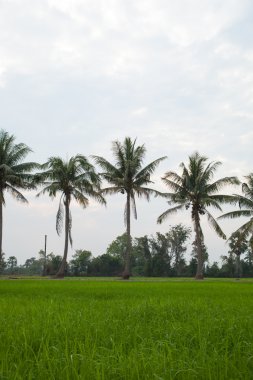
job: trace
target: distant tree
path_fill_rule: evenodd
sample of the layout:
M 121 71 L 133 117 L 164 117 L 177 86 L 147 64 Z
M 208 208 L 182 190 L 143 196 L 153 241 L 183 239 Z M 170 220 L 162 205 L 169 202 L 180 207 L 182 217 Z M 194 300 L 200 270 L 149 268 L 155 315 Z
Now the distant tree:
M 177 276 L 181 276 L 183 268 L 185 265 L 185 261 L 183 255 L 187 248 L 186 248 L 185 244 L 186 242 L 189 238 L 191 234 L 191 228 L 187 227 L 180 223 L 174 226 L 171 226 L 168 232 L 167 236 L 170 243 L 170 249 L 175 262 L 174 266 Z
M 130 265 L 132 269 L 132 275 L 137 276 L 144 275 L 145 271 L 145 265 L 146 261 L 145 252 L 145 246 L 144 239 L 149 244 L 147 236 L 146 237 L 136 238 L 132 238 L 132 250 L 130 259 Z M 115 238 L 106 250 L 106 254 L 118 259 L 121 264 L 122 270 L 124 266 L 125 258 L 127 243 L 127 234 L 125 233 Z
M 152 255 L 152 276 L 161 276 L 165 277 L 171 274 L 173 254 L 171 251 L 171 244 L 167 234 L 164 234 L 157 232 L 155 237 L 149 238 Z
M 136 140 L 126 137 L 123 143 L 115 140 L 112 144 L 112 150 L 116 161 L 114 165 L 112 164 L 104 158 L 99 156 L 93 156 L 97 164 L 102 168 L 103 172 L 101 175 L 111 186 L 103 189 L 102 193 L 106 195 L 109 194 L 117 194 L 119 193 L 126 194 L 125 219 L 126 226 L 127 244 L 125 254 L 125 267 L 123 273 L 123 279 L 128 279 L 130 275 L 130 262 L 132 247 L 130 226 L 131 212 L 131 203 L 134 216 L 137 220 L 137 213 L 136 209 L 135 196 L 146 198 L 149 202 L 150 195 L 160 196 L 163 194 L 158 191 L 147 187 L 153 182 L 149 179 L 161 161 L 165 159 L 165 157 L 160 158 L 143 167 L 143 161 L 145 156 L 146 150 L 144 145 L 136 146 Z
M 3 224 L 3 207 L 5 204 L 5 193 L 8 192 L 18 201 L 28 203 L 28 201 L 20 191 L 30 189 L 34 187 L 32 184 L 33 177 L 31 173 L 34 169 L 38 168 L 38 164 L 31 162 L 24 162 L 25 158 L 32 150 L 26 145 L 22 143 L 15 144 L 15 137 L 2 129 L 0 132 L 0 262 L 2 258 L 2 246 Z
M 58 255 L 56 255 L 52 252 L 47 255 L 46 274 L 51 276 L 56 275 L 57 272 L 61 264 L 62 260 L 62 256 Z M 64 276 L 67 272 L 67 268 L 68 270 L 67 262 L 64 271 Z
M 4 268 L 5 270 L 7 264 L 5 260 L 5 254 L 3 251 L 2 254 L 0 257 L 0 273 L 1 275 L 4 271 Z
M 116 239 L 112 241 L 108 247 L 107 246 L 106 254 L 119 258 L 122 262 L 122 264 L 123 264 L 125 257 L 127 246 L 127 234 L 125 233 L 121 235 L 116 237 Z
M 235 262 L 236 266 L 235 271 L 237 278 L 241 278 L 241 264 L 240 262 L 241 258 L 241 254 L 245 253 L 247 251 L 248 247 L 248 243 L 245 236 L 241 236 L 241 232 L 233 232 L 228 241 L 230 249 L 229 253 L 235 254 L 236 259 Z
M 135 252 L 138 253 L 139 259 L 138 265 L 140 269 L 140 267 L 142 262 L 143 262 L 143 275 L 146 276 L 152 276 L 153 272 L 153 267 L 152 254 L 150 244 L 150 240 L 146 234 L 145 236 L 138 238 L 135 239 Z
M 15 272 L 15 270 L 17 266 L 17 258 L 14 256 L 10 256 L 7 261 L 7 269 L 11 272 L 9 273 L 14 274 Z
M 43 264 L 40 259 L 36 259 L 35 257 L 30 257 L 32 258 L 27 259 L 23 267 L 20 267 L 19 271 L 25 274 L 33 275 L 37 275 L 41 274 L 43 266 Z
M 47 254 L 44 249 L 43 251 L 42 249 L 41 249 L 38 254 L 39 256 L 39 260 L 41 264 L 42 276 L 46 276 L 47 272 Z
M 235 273 L 235 254 L 231 251 L 227 254 L 229 255 L 222 255 L 221 257 L 222 261 L 222 265 L 220 271 L 221 278 L 222 277 L 234 277 Z
M 201 244 L 201 248 L 203 257 L 203 265 L 208 262 L 209 255 L 208 252 L 207 247 L 202 240 Z M 191 253 L 192 257 L 196 258 L 197 261 L 198 259 L 198 249 L 196 240 L 195 239 L 192 243 L 192 251 Z
M 187 268 L 187 276 L 191 277 L 195 275 L 197 270 L 197 266 L 198 262 L 196 257 L 192 256 L 190 260 L 189 264 Z
M 105 200 L 100 193 L 100 179 L 93 166 L 83 155 L 77 155 L 65 161 L 58 157 L 51 157 L 45 164 L 41 166 L 43 172 L 37 175 L 37 182 L 40 182 L 44 187 L 42 191 L 37 195 L 48 193 L 50 197 L 54 198 L 59 192 L 60 196 L 59 206 L 56 218 L 56 230 L 59 235 L 63 227 L 64 210 L 65 212 L 65 240 L 63 258 L 60 266 L 56 274 L 56 277 L 64 277 L 66 267 L 68 250 L 68 243 L 72 244 L 71 230 L 72 226 L 72 219 L 70 209 L 71 200 L 73 199 L 85 209 L 89 203 L 88 197 L 91 197 L 103 204 L 105 204 Z
M 251 237 L 248 242 L 248 246 L 247 250 L 245 254 L 244 261 L 244 268 L 243 273 L 249 277 L 253 277 L 253 237 Z
M 214 263 L 213 261 L 213 264 L 209 266 L 209 265 L 207 266 L 206 271 L 206 276 L 209 277 L 219 277 L 220 273 L 220 269 L 218 264 L 219 263 L 215 261 Z
M 133 239 L 132 256 L 132 272 L 134 276 L 151 276 L 152 274 L 152 258 L 150 248 L 150 243 L 149 239 L 147 235 L 145 235 L 145 236 Z
M 139 238 L 135 238 L 133 241 L 133 270 L 135 275 L 156 276 L 171 276 L 180 275 L 184 272 L 186 264 L 184 257 L 184 253 L 186 250 L 185 244 L 190 235 L 191 229 L 180 224 L 175 226 L 171 226 L 168 232 L 164 234 L 158 233 L 154 236 L 150 237 L 146 236 Z
M 122 262 L 120 258 L 116 256 L 112 256 L 109 254 L 104 254 L 93 258 L 92 259 L 88 267 L 88 275 L 93 276 L 118 276 L 119 274 L 122 269 Z
M 196 152 L 189 157 L 189 162 L 188 167 L 181 162 L 182 174 L 180 175 L 172 171 L 166 173 L 163 181 L 173 192 L 167 194 L 169 205 L 174 204 L 175 206 L 167 210 L 159 216 L 158 223 L 162 223 L 166 218 L 180 210 L 191 208 L 191 215 L 195 233 L 195 238 L 197 249 L 197 266 L 196 279 L 203 279 L 204 276 L 203 271 L 204 259 L 202 250 L 204 238 L 200 223 L 200 215 L 206 215 L 210 224 L 219 236 L 225 239 L 226 237 L 218 223 L 208 210 L 211 205 L 215 209 L 221 210 L 220 204 L 234 202 L 234 197 L 232 196 L 217 194 L 222 187 L 226 185 L 239 184 L 237 177 L 226 177 L 211 183 L 214 174 L 221 162 L 215 162 L 207 163 L 207 158 Z
M 72 260 L 70 262 L 70 269 L 71 273 L 75 276 L 87 276 L 88 272 L 88 266 L 89 266 L 92 255 L 92 253 L 91 252 L 86 250 L 79 249 L 77 250 L 76 250 Z

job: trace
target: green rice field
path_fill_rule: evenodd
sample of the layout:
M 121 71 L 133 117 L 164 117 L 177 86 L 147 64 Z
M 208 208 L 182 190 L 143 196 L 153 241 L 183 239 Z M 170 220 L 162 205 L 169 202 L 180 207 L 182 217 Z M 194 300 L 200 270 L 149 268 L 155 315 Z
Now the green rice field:
M 77 379 L 119 379 L 131 380 L 146 379 L 163 380 L 172 379 L 236 379 L 253 379 L 253 280 L 242 281 L 216 281 L 168 280 L 128 281 L 99 279 L 75 280 L 3 279 L 0 284 L 0 379 L 16 380 Z

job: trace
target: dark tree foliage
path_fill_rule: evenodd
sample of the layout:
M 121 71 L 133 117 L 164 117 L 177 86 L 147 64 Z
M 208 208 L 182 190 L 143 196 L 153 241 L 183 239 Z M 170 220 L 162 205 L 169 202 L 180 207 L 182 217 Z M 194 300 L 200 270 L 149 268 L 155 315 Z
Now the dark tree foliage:
M 69 268 L 70 273 L 74 276 L 87 276 L 88 274 L 88 270 L 91 260 L 92 254 L 90 251 L 84 250 L 78 249 L 80 250 L 76 250 L 72 260 L 70 261 Z

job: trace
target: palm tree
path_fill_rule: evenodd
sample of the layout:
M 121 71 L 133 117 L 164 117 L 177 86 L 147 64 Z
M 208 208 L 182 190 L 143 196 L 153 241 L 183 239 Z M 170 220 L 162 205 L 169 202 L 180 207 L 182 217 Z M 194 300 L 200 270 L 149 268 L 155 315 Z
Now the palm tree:
M 209 222 L 219 236 L 225 239 L 226 237 L 219 225 L 207 209 L 210 205 L 215 209 L 221 210 L 220 204 L 234 202 L 234 196 L 217 194 L 222 187 L 226 185 L 236 184 L 240 183 L 236 177 L 227 177 L 211 182 L 215 172 L 221 163 L 216 161 L 207 163 L 207 158 L 196 152 L 189 157 L 189 163 L 187 167 L 181 162 L 182 174 L 180 175 L 172 171 L 167 172 L 162 180 L 173 192 L 167 194 L 170 205 L 174 204 L 175 206 L 170 208 L 158 217 L 158 223 L 162 223 L 166 218 L 180 210 L 191 208 L 191 215 L 195 233 L 195 239 L 197 247 L 197 253 L 198 261 L 196 279 L 203 279 L 203 255 L 202 248 L 204 240 L 200 222 L 200 215 L 206 215 Z
M 32 184 L 33 175 L 31 173 L 32 170 L 38 168 L 39 165 L 33 162 L 24 162 L 24 160 L 28 154 L 33 151 L 28 146 L 22 143 L 15 144 L 15 136 L 10 134 L 2 129 L 0 132 L 0 263 L 2 260 L 2 244 L 3 222 L 3 207 L 5 204 L 5 193 L 8 192 L 17 200 L 28 204 L 28 202 L 24 195 L 20 191 L 20 189 L 26 190 L 34 187 Z
M 238 280 L 241 276 L 241 255 L 245 253 L 247 251 L 248 247 L 248 242 L 246 239 L 246 237 L 242 238 L 241 233 L 235 232 L 234 233 L 233 232 L 228 240 L 230 249 L 229 253 L 231 255 L 229 256 L 235 255 L 235 276 L 236 276 Z
M 56 217 L 56 230 L 59 236 L 63 227 L 64 210 L 65 208 L 65 237 L 64 252 L 62 261 L 56 276 L 60 278 L 64 277 L 64 273 L 66 265 L 68 250 L 68 243 L 72 244 L 71 230 L 72 226 L 72 219 L 70 209 L 71 200 L 73 199 L 85 209 L 89 203 L 87 196 L 91 197 L 103 204 L 105 204 L 105 200 L 99 192 L 100 188 L 100 179 L 93 166 L 83 155 L 77 155 L 65 161 L 58 157 L 51 157 L 46 163 L 41 166 L 44 171 L 38 175 L 38 180 L 45 186 L 37 196 L 47 193 L 53 198 L 60 192 L 60 198 L 58 211 Z
M 253 173 L 251 173 L 247 176 L 245 176 L 246 182 L 242 183 L 242 191 L 243 195 L 234 194 L 234 196 L 237 203 L 239 204 L 240 210 L 229 212 L 220 216 L 219 219 L 233 219 L 239 217 L 246 217 L 251 218 L 233 233 L 241 237 L 238 241 L 239 245 L 241 241 L 242 241 L 250 235 L 253 240 Z
M 146 151 L 145 145 L 136 146 L 136 139 L 132 140 L 130 137 L 126 137 L 122 143 L 118 141 L 113 141 L 112 146 L 112 150 L 116 161 L 114 165 L 102 157 L 98 156 L 93 156 L 96 162 L 104 171 L 101 175 L 111 186 L 103 189 L 102 193 L 106 195 L 119 193 L 126 194 L 126 202 L 124 215 L 125 219 L 127 237 L 127 241 L 125 253 L 125 267 L 122 275 L 124 279 L 128 279 L 130 275 L 131 238 L 130 224 L 131 214 L 130 206 L 132 206 L 134 216 L 137 220 L 137 213 L 135 200 L 135 196 L 144 197 L 149 201 L 151 195 L 163 195 L 159 191 L 146 187 L 153 182 L 149 178 L 160 162 L 167 157 L 162 157 L 152 162 L 144 167 L 142 166 Z

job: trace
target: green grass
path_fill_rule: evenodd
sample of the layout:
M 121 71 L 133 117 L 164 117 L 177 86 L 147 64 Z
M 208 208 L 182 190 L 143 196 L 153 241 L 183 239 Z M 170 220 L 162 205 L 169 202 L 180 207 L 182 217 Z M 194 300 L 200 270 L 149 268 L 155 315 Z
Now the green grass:
M 253 378 L 253 283 L 249 281 L 178 281 L 134 281 L 76 280 L 4 280 L 0 282 L 0 379 L 17 380 L 74 379 L 124 379 L 128 380 L 149 379 L 159 380 L 164 379 L 226 379 L 245 380 Z

